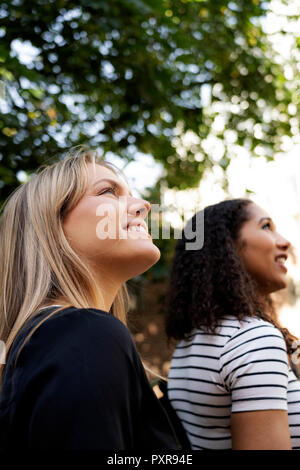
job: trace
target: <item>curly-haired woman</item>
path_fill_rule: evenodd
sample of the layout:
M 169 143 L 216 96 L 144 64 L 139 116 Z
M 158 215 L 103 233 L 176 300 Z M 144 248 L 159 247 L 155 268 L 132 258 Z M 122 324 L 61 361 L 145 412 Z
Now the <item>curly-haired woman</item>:
M 169 398 L 186 431 L 193 449 L 300 449 L 300 384 L 292 369 L 293 342 L 295 338 L 279 324 L 269 295 L 287 286 L 285 263 L 290 243 L 278 233 L 273 221 L 264 210 L 248 199 L 232 199 L 204 208 L 204 244 L 201 250 L 187 249 L 185 234 L 177 245 L 173 264 L 166 319 L 166 331 L 169 338 L 177 341 L 169 373 L 168 392 Z M 192 220 L 195 226 L 196 214 Z
M 14 451 L 22 449 L 102 450 L 155 449 L 177 449 L 166 415 L 150 386 L 126 324 L 126 281 L 147 269 L 158 261 L 160 254 L 149 234 L 144 220 L 150 209 L 150 203 L 132 195 L 128 186 L 116 168 L 100 159 L 94 151 L 79 149 L 51 165 L 42 168 L 10 196 L 3 211 L 0 234 L 0 338 L 6 345 L 7 361 L 0 371 L 2 386 L 0 400 L 0 449 Z

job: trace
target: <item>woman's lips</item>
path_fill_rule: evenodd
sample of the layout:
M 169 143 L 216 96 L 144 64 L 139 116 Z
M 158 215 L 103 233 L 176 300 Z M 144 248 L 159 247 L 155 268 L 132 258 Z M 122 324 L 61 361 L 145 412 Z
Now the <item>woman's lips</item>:
M 143 226 L 139 225 L 131 225 L 133 226 L 129 226 L 127 230 L 129 233 L 129 231 L 140 232 L 147 234 L 149 233 L 147 231 Z
M 285 263 L 285 262 L 287 258 L 287 256 L 285 255 L 279 255 L 281 256 L 277 256 L 275 259 L 276 264 L 286 273 L 287 273 L 287 269 L 284 263 Z
M 286 273 L 287 273 L 287 269 L 285 265 L 283 263 L 277 262 L 275 263 Z
M 127 232 L 130 233 L 130 238 L 138 239 L 142 238 L 143 239 L 150 239 L 152 238 L 150 234 L 148 233 L 147 226 L 144 224 L 137 224 L 139 225 L 132 224 L 127 227 Z

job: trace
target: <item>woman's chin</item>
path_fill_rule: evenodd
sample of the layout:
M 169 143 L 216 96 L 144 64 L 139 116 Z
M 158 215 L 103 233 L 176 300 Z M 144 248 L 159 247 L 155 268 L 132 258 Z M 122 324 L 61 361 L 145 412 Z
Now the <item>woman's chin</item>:
M 276 292 L 287 288 L 287 281 L 283 279 L 279 280 L 278 280 L 271 285 L 267 287 L 269 287 L 267 294 L 269 294 L 268 295 Z
M 158 248 L 152 243 L 148 247 L 141 252 L 136 254 L 132 262 L 128 260 L 128 266 L 131 267 L 130 272 L 128 276 L 128 279 L 132 278 L 145 272 L 149 269 L 155 264 L 159 261 L 161 254 Z
M 277 291 L 278 290 L 286 289 L 287 287 L 287 282 L 285 281 L 280 282 L 282 283 L 278 283 Z

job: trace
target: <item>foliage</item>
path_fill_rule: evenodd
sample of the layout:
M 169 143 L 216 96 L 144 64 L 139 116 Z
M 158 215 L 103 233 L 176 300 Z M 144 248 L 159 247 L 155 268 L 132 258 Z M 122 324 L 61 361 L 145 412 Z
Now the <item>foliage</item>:
M 211 157 L 201 143 L 208 135 L 217 115 L 225 112 L 225 127 L 217 134 L 222 139 L 226 131 L 233 129 L 237 134 L 237 142 L 254 150 L 262 144 L 270 157 L 281 136 L 290 132 L 287 108 L 291 98 L 289 91 L 285 86 L 286 79 L 280 66 L 274 60 L 258 20 L 265 15 L 269 1 L 253 0 L 109 0 L 37 0 L 30 2 L 23 0 L 7 0 L 0 6 L 0 77 L 6 84 L 6 103 L 0 107 L 0 200 L 4 200 L 19 183 L 17 175 L 21 169 L 28 174 L 41 164 L 56 158 L 64 149 L 82 143 L 97 147 L 105 155 L 113 152 L 128 160 L 134 159 L 137 151 L 152 154 L 165 168 L 165 179 L 170 187 L 184 188 L 196 185 L 204 171 L 211 163 Z M 17 51 L 20 44 L 23 51 L 29 45 L 36 49 L 32 60 L 26 60 Z M 198 138 L 193 143 L 180 150 L 180 143 L 188 131 Z M 225 170 L 230 158 L 225 149 L 220 164 Z M 268 119 L 264 118 L 266 109 L 270 110 Z M 204 100 L 210 96 L 210 107 Z

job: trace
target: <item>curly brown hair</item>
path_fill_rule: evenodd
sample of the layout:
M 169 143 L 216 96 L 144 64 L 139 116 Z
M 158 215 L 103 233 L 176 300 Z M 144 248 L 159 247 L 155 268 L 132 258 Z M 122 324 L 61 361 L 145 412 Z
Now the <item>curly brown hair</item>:
M 186 243 L 192 241 L 187 239 L 184 228 L 182 237 L 177 243 L 174 256 L 169 290 L 167 297 L 167 310 L 165 318 L 165 329 L 169 340 L 178 340 L 185 339 L 192 329 L 202 327 L 205 331 L 214 333 L 220 318 L 227 314 L 233 315 L 240 320 L 247 316 L 260 318 L 271 323 L 281 331 L 284 337 L 289 355 L 293 352 L 292 344 L 296 339 L 288 330 L 279 324 L 271 297 L 259 298 L 256 283 L 244 268 L 243 263 L 237 251 L 236 245 L 242 225 L 251 218 L 248 206 L 254 203 L 249 199 L 231 199 L 204 208 L 204 246 L 198 250 L 186 250 Z M 195 232 L 197 212 L 190 221 Z

